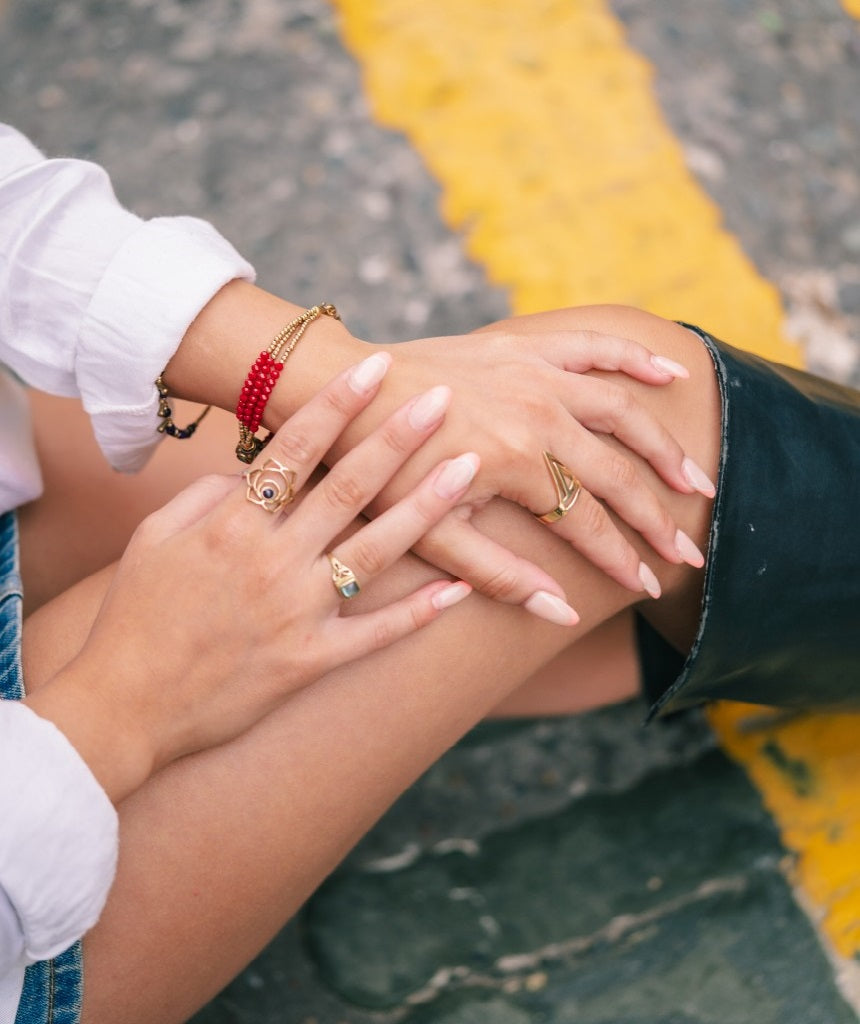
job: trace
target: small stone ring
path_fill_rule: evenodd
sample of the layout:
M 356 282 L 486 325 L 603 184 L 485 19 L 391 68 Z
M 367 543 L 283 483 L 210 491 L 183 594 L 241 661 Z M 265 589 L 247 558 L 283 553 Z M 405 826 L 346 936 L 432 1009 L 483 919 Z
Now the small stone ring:
M 330 563 L 332 571 L 331 579 L 334 586 L 342 598 L 349 599 L 359 594 L 360 586 L 354 572 L 331 553 L 327 551 L 326 556 Z

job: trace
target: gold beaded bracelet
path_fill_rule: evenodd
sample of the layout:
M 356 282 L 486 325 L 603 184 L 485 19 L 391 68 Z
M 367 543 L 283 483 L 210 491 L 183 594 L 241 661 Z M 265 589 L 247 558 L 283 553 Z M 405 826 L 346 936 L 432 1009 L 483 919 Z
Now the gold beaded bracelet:
M 264 439 L 255 436 L 262 420 L 263 412 L 285 363 L 311 323 L 323 315 L 339 320 L 340 316 L 332 303 L 322 303 L 306 310 L 283 328 L 275 337 L 267 349 L 261 352 L 247 374 L 236 408 L 236 416 L 239 422 L 239 441 L 235 450 L 237 459 L 249 465 L 272 437 L 271 431 Z

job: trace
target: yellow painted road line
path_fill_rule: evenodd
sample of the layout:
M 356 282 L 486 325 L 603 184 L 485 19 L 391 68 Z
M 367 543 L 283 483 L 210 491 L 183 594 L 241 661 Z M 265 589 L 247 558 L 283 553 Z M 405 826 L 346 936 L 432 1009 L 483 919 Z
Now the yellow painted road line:
M 786 361 L 797 361 L 796 353 L 780 337 L 781 310 L 776 290 L 757 274 L 735 239 L 720 227 L 720 212 L 687 172 L 681 148 L 668 129 L 651 91 L 652 68 L 626 46 L 620 27 L 601 1 L 495 0 L 436 0 L 430 5 L 397 0 L 339 0 L 346 42 L 359 57 L 376 117 L 406 132 L 443 188 L 443 212 L 449 225 L 465 232 L 470 255 L 485 266 L 492 280 L 510 289 L 513 310 L 519 313 L 571 304 L 624 301 L 667 316 L 706 323 L 713 332 Z
M 798 351 L 781 335 L 782 312 L 775 288 L 759 275 L 735 239 L 722 228 L 720 213 L 686 169 L 681 148 L 667 126 L 652 92 L 653 69 L 627 46 L 621 27 L 602 0 L 469 0 L 437 0 L 423 5 L 406 0 L 338 0 L 345 40 L 363 67 L 367 93 L 380 122 L 405 132 L 443 187 L 443 214 L 451 227 L 464 233 L 470 255 L 485 266 L 491 280 L 510 289 L 513 312 L 604 301 L 632 303 L 666 316 L 697 322 L 733 342 L 768 357 L 798 364 Z M 727 750 L 747 767 L 797 858 L 797 875 L 835 949 L 846 957 L 860 952 L 860 746 L 857 719 L 819 716 L 766 732 L 745 730 L 749 709 L 727 705 L 714 710 L 713 721 Z
M 842 4 L 847 12 L 855 17 L 860 18 L 860 0 L 842 0 Z

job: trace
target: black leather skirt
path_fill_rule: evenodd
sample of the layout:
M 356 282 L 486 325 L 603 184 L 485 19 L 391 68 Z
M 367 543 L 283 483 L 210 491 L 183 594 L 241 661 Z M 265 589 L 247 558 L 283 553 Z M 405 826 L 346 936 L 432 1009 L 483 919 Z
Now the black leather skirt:
M 710 533 L 699 630 L 686 658 L 671 647 L 640 617 L 637 626 L 645 692 L 654 715 L 672 712 L 712 699 L 730 699 L 753 703 L 809 709 L 860 710 L 860 393 L 732 348 L 691 326 L 707 347 L 714 362 L 722 399 L 722 440 L 719 472 Z

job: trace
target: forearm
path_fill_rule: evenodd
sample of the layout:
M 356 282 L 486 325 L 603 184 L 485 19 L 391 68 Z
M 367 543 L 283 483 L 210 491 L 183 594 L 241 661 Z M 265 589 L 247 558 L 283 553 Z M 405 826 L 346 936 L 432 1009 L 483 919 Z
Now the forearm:
M 211 404 L 233 412 L 248 370 L 258 355 L 284 326 L 304 309 L 244 281 L 236 280 L 223 287 L 202 310 L 187 331 L 176 353 L 166 368 L 165 379 L 172 394 L 204 404 Z M 321 317 L 313 322 L 289 359 L 267 406 L 264 424 L 270 429 L 276 428 L 338 373 L 363 358 L 367 344 L 353 337 L 342 322 L 329 317 Z

